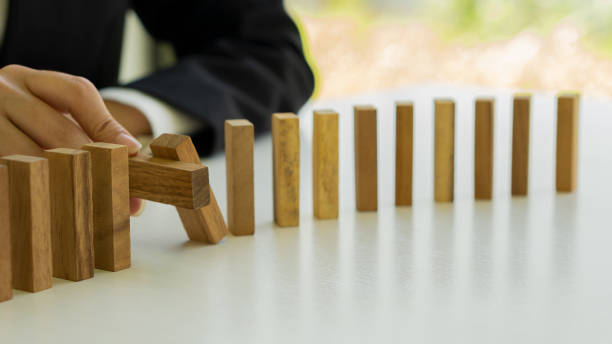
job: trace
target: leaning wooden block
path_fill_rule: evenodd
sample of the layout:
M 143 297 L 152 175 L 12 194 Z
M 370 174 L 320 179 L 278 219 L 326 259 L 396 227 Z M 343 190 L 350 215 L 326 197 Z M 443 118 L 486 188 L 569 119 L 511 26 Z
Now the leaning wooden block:
M 475 130 L 474 163 L 474 195 L 476 199 L 491 199 L 493 188 L 493 159 L 494 115 L 494 99 L 477 99 L 475 105 Z
M 395 183 L 395 204 L 398 206 L 408 206 L 412 205 L 413 161 L 413 106 L 412 102 L 400 103 L 396 103 L 396 160 Z
M 13 287 L 24 291 L 37 292 L 50 288 L 52 284 L 52 255 L 50 226 L 49 181 L 48 159 L 19 155 L 4 156 L 0 162 L 8 166 L 10 186 L 9 185 L 11 231 Z
M 278 113 L 273 115 L 272 122 L 273 156 L 273 174 L 274 182 L 273 186 L 274 192 L 274 215 L 275 223 L 279 226 L 284 227 L 299 226 L 299 180 L 300 149 L 299 132 L 299 119 L 295 114 L 289 113 Z
M 94 277 L 93 217 L 91 164 L 89 151 L 59 148 L 45 151 L 44 156 L 49 160 L 49 182 L 51 202 L 51 231 L 53 262 L 53 276 L 59 278 L 78 281 Z
M 201 165 L 151 157 L 136 156 L 129 159 L 129 172 L 130 196 L 134 197 L 190 209 L 196 209 L 204 207 L 209 203 L 208 168 Z
M 519 94 L 514 96 L 513 105 L 513 123 L 512 156 L 512 182 L 511 189 L 512 195 L 527 195 L 528 191 L 529 150 L 530 132 L 530 102 L 531 96 L 527 94 Z
M 4 165 L 0 165 L 0 302 L 8 300 L 12 298 L 12 271 L 10 224 L 9 193 L 9 179 L 8 168 Z
M 455 103 L 451 100 L 439 99 L 435 101 L 435 129 L 434 148 L 435 152 L 434 163 L 434 170 L 435 174 L 434 185 L 434 198 L 436 202 L 452 202 L 454 198 L 454 141 L 455 119 Z
M 203 208 L 197 209 L 193 209 L 177 208 L 180 218 L 190 240 L 213 243 L 218 243 L 227 233 L 227 226 L 220 210 L 213 191 L 209 186 L 209 204 Z M 199 155 L 189 136 L 170 134 L 164 134 L 150 142 L 150 149 L 155 157 L 185 162 L 201 164 Z
M 563 94 L 558 96 L 557 105 L 557 131 L 556 154 L 556 185 L 557 191 L 564 192 L 570 192 L 575 191 L 577 182 L 577 166 L 578 144 L 579 106 L 580 95 L 576 94 Z
M 253 155 L 254 143 L 254 128 L 252 123 L 247 120 L 226 120 L 225 125 L 226 178 L 227 188 L 228 224 L 230 232 L 235 235 L 253 235 L 255 230 L 254 209 L 254 159 Z
M 332 219 L 338 217 L 338 212 L 339 192 L 338 188 L 339 178 L 338 174 L 339 158 L 339 118 L 337 112 L 329 110 L 314 111 L 313 140 L 313 202 L 314 216 L 320 219 Z
M 378 177 L 377 168 L 377 110 L 372 106 L 354 106 L 354 127 L 355 161 L 356 210 L 361 211 L 376 211 L 378 204 L 378 196 L 377 181 Z
M 129 172 L 128 163 L 128 150 L 126 146 L 106 143 L 92 143 L 81 147 L 91 154 L 92 185 L 93 195 L 93 221 L 95 264 L 96 268 L 109 271 L 118 271 L 130 267 L 131 263 L 130 230 Z

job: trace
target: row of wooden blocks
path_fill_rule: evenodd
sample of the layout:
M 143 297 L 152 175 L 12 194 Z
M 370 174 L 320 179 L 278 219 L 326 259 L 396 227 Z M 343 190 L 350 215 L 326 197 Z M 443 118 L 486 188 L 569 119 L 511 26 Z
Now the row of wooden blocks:
M 274 178 L 274 219 L 279 226 L 299 226 L 299 120 L 294 114 L 274 114 L 272 123 Z M 338 113 L 334 111 L 314 111 L 313 140 L 313 206 L 315 218 L 323 219 L 338 218 Z M 377 138 L 377 110 L 371 106 L 354 106 L 354 135 L 356 210 L 361 211 L 376 211 L 378 207 Z M 452 100 L 438 99 L 434 101 L 434 199 L 438 202 L 452 202 L 454 198 L 454 167 L 455 105 Z M 556 188 L 562 192 L 570 192 L 576 189 L 579 99 L 578 94 L 561 94 L 557 97 Z M 493 192 L 493 165 L 494 99 L 480 98 L 475 101 L 474 194 L 476 199 L 491 199 Z M 396 103 L 396 135 L 395 202 L 399 207 L 412 205 L 414 131 L 413 126 L 413 104 L 409 102 Z M 511 191 L 513 195 L 526 195 L 528 191 L 529 144 L 531 100 L 530 94 L 516 94 L 513 101 L 512 163 Z
M 12 288 L 34 292 L 52 287 L 52 277 L 78 281 L 93 277 L 95 268 L 116 272 L 131 266 L 130 229 L 130 196 L 168 204 L 176 206 L 188 236 L 192 240 L 216 243 L 226 235 L 227 228 L 209 183 L 207 166 L 203 166 L 190 138 L 186 136 L 165 134 L 153 141 L 151 147 L 154 157 L 137 156 L 129 158 L 127 147 L 108 143 L 94 143 L 83 146 L 81 150 L 59 148 L 45 151 L 44 158 L 19 155 L 6 156 L 0 159 L 0 302 L 12 298 Z

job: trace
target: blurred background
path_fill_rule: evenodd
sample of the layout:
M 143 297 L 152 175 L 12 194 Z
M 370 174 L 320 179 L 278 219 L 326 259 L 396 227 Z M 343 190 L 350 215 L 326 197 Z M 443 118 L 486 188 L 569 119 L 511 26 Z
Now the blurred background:
M 612 0 L 358 0 L 286 0 L 286 7 L 299 24 L 313 67 L 316 71 L 318 84 L 315 98 L 330 98 L 356 93 L 430 82 L 530 89 L 547 91 L 576 90 L 594 97 L 612 97 Z M 158 61 L 142 61 L 135 57 L 124 56 L 127 62 L 121 79 L 128 80 L 138 76 L 140 70 L 144 71 L 148 63 L 162 64 L 172 57 L 162 45 L 158 50 Z M 126 44 L 150 45 L 141 35 L 136 18 L 129 18 Z

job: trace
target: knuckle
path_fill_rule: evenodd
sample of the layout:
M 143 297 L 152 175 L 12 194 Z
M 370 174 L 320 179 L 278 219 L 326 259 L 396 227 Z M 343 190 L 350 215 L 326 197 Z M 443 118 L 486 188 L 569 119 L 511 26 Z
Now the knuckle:
M 27 68 L 25 67 L 20 65 L 14 64 L 10 64 L 5 66 L 0 70 L 4 73 L 11 74 L 13 74 L 18 73 L 23 71 Z
M 102 137 L 106 134 L 114 133 L 115 132 L 119 129 L 117 123 L 114 119 L 109 116 L 105 118 L 98 123 L 96 125 L 94 129 L 94 134 L 98 137 Z
M 76 76 L 71 78 L 71 81 L 74 92 L 79 96 L 84 97 L 88 97 L 98 91 L 91 81 L 83 77 Z

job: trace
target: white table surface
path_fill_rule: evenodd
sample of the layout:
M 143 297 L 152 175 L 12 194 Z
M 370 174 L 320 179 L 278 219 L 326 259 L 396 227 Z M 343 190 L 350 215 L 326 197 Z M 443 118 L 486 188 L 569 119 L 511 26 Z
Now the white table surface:
M 584 98 L 581 105 L 579 156 L 579 188 L 576 194 L 554 193 L 555 95 L 542 93 L 533 97 L 530 161 L 530 195 L 525 198 L 510 198 L 511 116 L 511 91 L 430 85 L 317 103 L 314 108 L 333 108 L 341 112 L 340 219 L 321 221 L 313 220 L 311 168 L 312 105 L 301 112 L 301 223 L 299 228 L 278 228 L 273 225 L 271 141 L 269 135 L 256 139 L 255 168 L 256 235 L 225 238 L 218 246 L 188 242 L 174 208 L 149 202 L 143 216 L 132 220 L 132 268 L 115 273 L 96 270 L 95 278 L 77 283 L 54 279 L 54 288 L 35 294 L 16 291 L 13 300 L 0 304 L 0 343 L 113 343 L 330 342 L 492 343 L 610 343 L 612 337 L 612 102 Z M 352 104 L 369 102 L 379 108 L 379 212 L 358 214 L 354 208 Z M 433 204 L 433 134 L 432 97 L 453 97 L 456 101 L 455 203 Z M 473 100 L 476 95 L 492 95 L 496 97 L 494 200 L 473 202 Z M 414 207 L 394 207 L 394 104 L 398 100 L 415 100 Z M 204 161 L 210 167 L 210 180 L 225 214 L 225 158 L 220 154 Z

